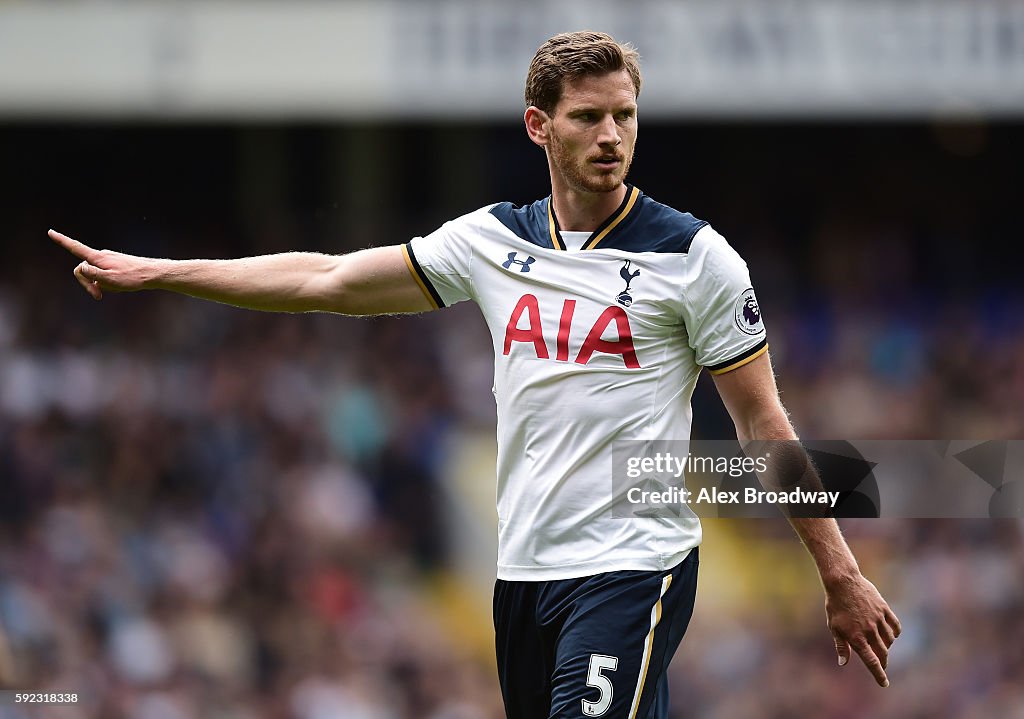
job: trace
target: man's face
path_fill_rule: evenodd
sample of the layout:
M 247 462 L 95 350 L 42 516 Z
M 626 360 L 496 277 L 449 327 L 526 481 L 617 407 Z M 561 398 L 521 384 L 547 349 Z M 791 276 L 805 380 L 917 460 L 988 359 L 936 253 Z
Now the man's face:
M 622 185 L 632 161 L 637 131 L 637 106 L 633 83 L 626 70 L 596 76 L 586 76 L 564 84 L 562 96 L 551 117 L 548 150 L 555 171 L 563 178 L 569 189 L 578 192 L 612 192 Z

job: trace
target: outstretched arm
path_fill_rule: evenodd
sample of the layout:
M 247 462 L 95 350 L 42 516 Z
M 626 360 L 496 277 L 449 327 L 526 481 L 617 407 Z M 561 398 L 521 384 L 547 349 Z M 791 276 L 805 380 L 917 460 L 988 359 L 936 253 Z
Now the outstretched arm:
M 374 248 L 339 256 L 297 252 L 224 260 L 170 260 L 135 256 L 108 250 L 97 250 L 51 229 L 47 234 L 81 261 L 73 272 L 87 292 L 99 301 L 105 292 L 161 289 L 250 309 L 281 312 L 321 311 L 352 315 L 363 315 L 420 312 L 434 308 L 411 274 L 401 246 Z
M 835 520 L 830 518 L 790 518 L 790 522 L 815 562 L 825 591 L 827 623 L 833 635 L 841 667 L 849 660 L 851 647 L 859 656 L 881 687 L 888 686 L 886 670 L 889 648 L 900 633 L 900 622 L 873 584 L 864 577 Z M 717 388 L 734 422 L 741 445 L 753 440 L 797 440 L 796 435 L 780 402 L 768 353 L 737 369 L 714 377 Z

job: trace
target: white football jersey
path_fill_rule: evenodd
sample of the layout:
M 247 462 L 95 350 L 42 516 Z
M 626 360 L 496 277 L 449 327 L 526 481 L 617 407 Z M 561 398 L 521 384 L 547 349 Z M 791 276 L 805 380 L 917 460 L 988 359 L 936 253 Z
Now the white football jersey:
M 486 207 L 447 223 L 430 235 L 415 238 L 403 248 L 411 272 L 436 307 L 471 299 L 480 306 L 493 339 L 498 429 L 497 504 L 499 523 L 498 578 L 505 580 L 557 580 L 617 570 L 666 570 L 681 561 L 702 539 L 698 518 L 612 517 L 612 443 L 617 440 L 687 440 L 690 434 L 692 393 L 702 367 L 718 374 L 739 367 L 767 350 L 765 333 L 745 262 L 710 225 L 652 200 L 629 185 L 623 205 L 577 251 L 566 250 L 549 197 L 519 209 L 507 202 Z

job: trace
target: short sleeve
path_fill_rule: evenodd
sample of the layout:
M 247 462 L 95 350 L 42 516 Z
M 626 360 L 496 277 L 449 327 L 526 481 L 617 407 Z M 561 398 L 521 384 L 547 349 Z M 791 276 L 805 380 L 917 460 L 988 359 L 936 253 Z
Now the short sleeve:
M 707 368 L 713 374 L 721 374 L 740 367 L 767 351 L 766 331 L 746 263 L 721 235 L 709 226 L 704 226 L 695 237 L 688 254 L 692 279 L 684 289 L 684 320 L 697 363 Z
M 402 248 L 410 271 L 430 301 L 438 308 L 448 306 L 474 298 L 470 270 L 472 262 L 472 226 L 464 217 L 446 223 L 440 228 L 426 236 L 414 238 Z

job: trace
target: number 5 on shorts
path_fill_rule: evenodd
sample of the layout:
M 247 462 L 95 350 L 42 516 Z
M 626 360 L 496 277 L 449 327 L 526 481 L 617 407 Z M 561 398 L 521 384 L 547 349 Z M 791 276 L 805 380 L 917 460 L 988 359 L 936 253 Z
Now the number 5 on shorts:
M 585 716 L 592 717 L 598 717 L 606 713 L 611 705 L 613 696 L 613 686 L 609 678 L 603 675 L 603 671 L 616 671 L 619 661 L 617 657 L 598 654 L 591 654 L 590 659 L 586 685 L 597 689 L 601 693 L 596 701 L 582 700 L 582 711 Z

